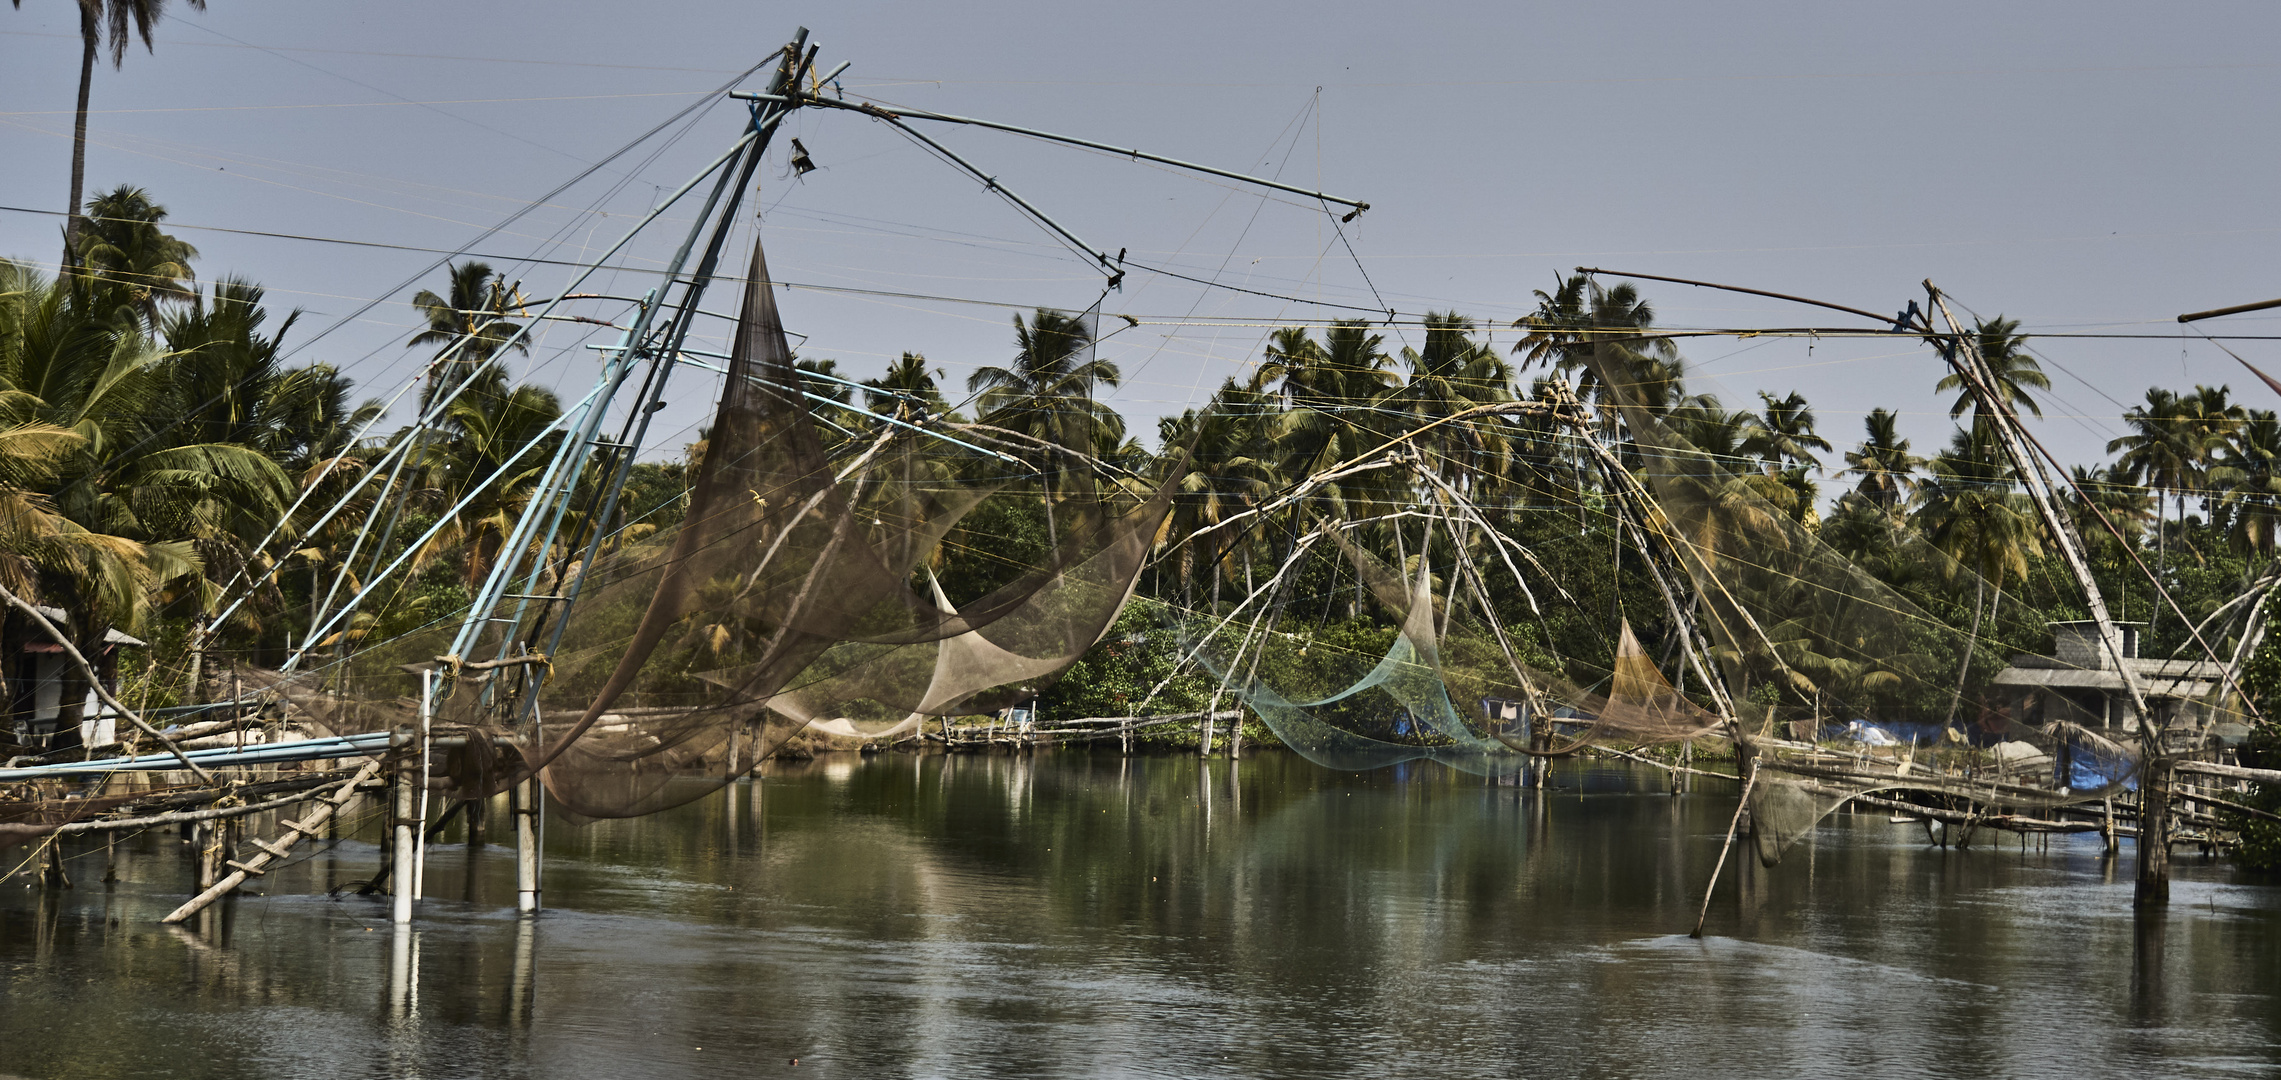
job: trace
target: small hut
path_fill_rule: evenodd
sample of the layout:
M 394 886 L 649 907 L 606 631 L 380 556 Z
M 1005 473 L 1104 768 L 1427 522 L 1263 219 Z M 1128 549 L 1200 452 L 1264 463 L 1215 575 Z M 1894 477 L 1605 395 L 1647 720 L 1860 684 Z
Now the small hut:
M 7 732 L 0 735 L 27 752 L 45 753 L 77 746 L 102 746 L 116 741 L 116 717 L 101 706 L 60 645 L 54 642 L 29 619 L 11 612 L 0 626 L 0 650 L 6 657 L 4 706 Z M 117 665 L 105 661 L 120 649 L 146 646 L 146 642 L 112 628 L 106 632 L 101 654 L 88 657 L 101 670 L 116 670 Z M 46 619 L 68 633 L 72 620 L 64 609 L 42 605 L 37 608 Z M 66 701 L 67 690 L 76 690 L 83 698 L 78 702 Z M 117 692 L 116 679 L 108 689 Z

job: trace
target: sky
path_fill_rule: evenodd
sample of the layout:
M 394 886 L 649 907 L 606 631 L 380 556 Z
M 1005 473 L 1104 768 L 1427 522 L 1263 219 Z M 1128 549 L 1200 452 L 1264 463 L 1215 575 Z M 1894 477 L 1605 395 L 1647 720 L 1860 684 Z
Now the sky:
M 1248 293 L 1137 270 L 1104 298 L 1102 274 L 1003 200 L 883 124 L 852 113 L 804 111 L 790 123 L 820 169 L 795 179 L 780 137 L 739 228 L 761 230 L 800 351 L 867 378 L 905 350 L 924 354 L 955 393 L 977 367 L 1011 360 L 1013 315 L 1038 306 L 1109 311 L 1102 350 L 1126 375 L 1109 399 L 1151 443 L 1157 417 L 1203 403 L 1223 378 L 1247 376 L 1274 326 L 1393 309 L 1414 325 L 1385 327 L 1390 348 L 1420 344 L 1416 315 L 1455 309 L 1512 343 L 1511 323 L 1576 266 L 1712 280 L 1897 312 L 1931 280 L 1971 315 L 2018 318 L 2054 382 L 2037 429 L 2063 460 L 2096 461 L 2148 387 L 2228 383 L 2250 407 L 2281 408 L 2230 356 L 2174 319 L 2178 313 L 2281 296 L 2276 250 L 2281 8 L 2271 4 L 1975 3 L 1237 4 L 556 2 L 353 5 L 214 0 L 203 13 L 174 3 L 150 51 L 97 71 L 89 120 L 88 187 L 144 186 L 200 252 L 199 276 L 258 280 L 277 310 L 304 309 L 285 341 L 295 360 L 338 364 L 371 396 L 393 399 L 418 373 L 412 292 L 444 286 L 437 260 L 464 246 L 545 298 L 734 139 L 745 119 L 735 102 L 716 103 L 609 157 L 769 55 L 804 24 L 849 98 L 978 116 L 1277 178 L 1372 204 L 1344 227 L 1314 201 L 983 129 L 938 127 L 927 132 L 1098 248 Z M 1935 353 L 1897 340 L 1712 337 L 1684 342 L 1692 389 L 1755 407 L 1757 391 L 1803 392 L 1842 453 L 1872 407 L 1894 408 L 1922 453 L 1950 432 Z M 0 255 L 52 267 L 58 251 L 79 51 L 73 3 L 26 0 L 0 20 Z M 1646 282 L 1660 325 L 1675 327 L 1857 326 L 1865 320 L 1754 296 Z M 606 327 L 550 322 L 515 374 L 580 396 L 593 379 Z M 686 203 L 668 210 L 582 291 L 638 297 L 689 225 Z M 707 420 L 714 387 L 693 373 L 678 378 L 651 452 L 672 453 Z M 2281 335 L 2281 312 L 2197 324 L 2214 335 Z M 2249 361 L 2281 371 L 2281 341 L 2229 341 Z M 564 310 L 613 321 L 631 305 L 602 299 Z

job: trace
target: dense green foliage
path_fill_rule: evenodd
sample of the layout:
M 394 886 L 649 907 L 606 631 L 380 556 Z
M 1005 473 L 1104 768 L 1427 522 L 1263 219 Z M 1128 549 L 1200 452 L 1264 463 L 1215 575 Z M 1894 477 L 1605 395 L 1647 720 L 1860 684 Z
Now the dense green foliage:
M 1174 506 L 1132 604 L 1098 646 L 1041 697 L 1049 718 L 1201 710 L 1221 684 L 1210 672 L 1173 669 L 1195 624 L 1266 596 L 1277 611 L 1258 674 L 1296 697 L 1335 689 L 1382 657 L 1394 634 L 1383 610 L 1327 542 L 1296 558 L 1305 537 L 1333 521 L 1389 565 L 1430 567 L 1436 593 L 1454 590 L 1453 566 L 1478 565 L 1493 610 L 1522 660 L 1586 688 L 1605 682 L 1623 623 L 1677 676 L 1675 629 L 1644 552 L 1612 511 L 1647 454 L 1612 408 L 1581 432 L 1549 418 L 1578 401 L 1638 405 L 1705 463 L 1712 504 L 1779 518 L 1751 527 L 1801 530 L 1924 613 L 1874 664 L 1847 661 L 1804 612 L 1777 679 L 1773 657 L 1741 657 L 1744 697 L 1893 715 L 1939 715 L 1974 699 L 2014 653 L 2051 649 L 2046 622 L 2085 616 L 2080 594 L 1970 396 L 1957 398 L 1953 439 L 1923 455 L 1877 410 L 1849 449 L 1820 429 L 1811 403 L 1789 390 L 1739 410 L 1686 388 L 1686 363 L 1631 285 L 1604 288 L 1579 275 L 1538 296 L 1517 348 L 1502 354 L 1461 314 L 1434 313 L 1414 347 L 1396 347 L 1361 322 L 1276 332 L 1251 377 L 1222 384 L 1209 404 L 1162 420 L 1153 454 L 1094 395 L 1123 376 L 1092 348 L 1086 322 L 1048 309 L 1014 319 L 1009 363 L 975 372 L 968 404 L 953 407 L 923 356 L 907 353 L 880 378 L 852 386 L 829 358 L 801 360 L 834 454 L 869 446 L 893 420 L 940 425 L 1022 463 L 984 479 L 992 492 L 958 523 L 924 571 L 954 604 L 968 604 L 1043 564 L 1093 504 L 1170 485 Z M 66 611 L 83 641 L 118 626 L 154 640 L 148 665 L 127 682 L 157 704 L 190 697 L 193 665 L 231 657 L 272 665 L 305 642 L 345 649 L 455 616 L 493 565 L 537 486 L 563 405 L 549 390 L 510 384 L 492 360 L 521 347 L 521 301 L 488 266 L 464 262 L 413 301 L 420 328 L 407 343 L 428 361 L 418 400 L 442 408 L 440 426 L 358 435 L 377 414 L 332 367 L 281 360 L 296 317 L 273 318 L 251 282 L 198 283 L 195 249 L 164 232 L 164 208 L 127 187 L 96 200 L 73 273 L 50 280 L 16 263 L 0 266 L 0 579 Z M 2070 506 L 2116 614 L 2146 624 L 2146 654 L 2198 656 L 2192 626 L 2237 598 L 2271 561 L 2281 509 L 2281 419 L 2234 403 L 2225 387 L 2154 388 L 2128 417 L 2112 463 L 2077 468 Z M 636 462 L 608 522 L 595 503 L 614 461 L 594 464 L 545 556 L 557 574 L 600 532 L 609 546 L 642 540 L 679 522 L 701 441 L 679 460 Z M 1977 341 L 2013 406 L 2032 413 L 2046 380 L 2014 322 L 1982 322 Z M 380 456 L 409 439 L 400 494 L 318 519 Z M 2244 681 L 2258 699 L 2281 692 L 2281 657 L 2269 641 L 2251 655 Z M 316 627 L 311 614 L 369 584 L 375 593 L 354 617 Z M 1395 441 L 1415 468 L 1343 468 Z M 1427 522 L 1459 496 L 1484 516 L 1461 529 Z M 2217 650 L 2240 646 L 2239 618 L 2206 630 Z M 191 631 L 231 610 L 198 657 Z M 2150 567 L 2178 608 L 2156 602 L 2140 565 Z M 228 610 L 248 579 L 273 571 L 247 603 Z

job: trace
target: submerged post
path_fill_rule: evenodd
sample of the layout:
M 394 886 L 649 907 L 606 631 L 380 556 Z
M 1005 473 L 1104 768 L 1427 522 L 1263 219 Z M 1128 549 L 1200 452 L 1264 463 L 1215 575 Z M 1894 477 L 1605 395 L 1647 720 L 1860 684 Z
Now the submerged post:
M 513 820 L 516 839 L 517 912 L 531 915 L 538 910 L 539 884 L 539 868 L 535 819 L 537 814 L 538 786 L 535 779 L 527 778 L 513 785 L 510 796 L 510 816 Z
M 2143 765 L 2142 781 L 2139 793 L 2138 873 L 2134 891 L 2134 903 L 2141 908 L 2166 904 L 2169 896 L 2170 810 L 2169 804 L 2171 773 L 2169 761 L 2165 757 L 2150 755 Z
M 409 753 L 414 737 L 414 729 L 405 726 L 397 728 L 391 741 L 395 759 L 392 775 L 392 873 L 389 880 L 392 897 L 392 922 L 399 925 L 409 924 L 412 916 L 414 885 L 413 881 L 416 837 L 415 817 L 417 801 L 412 782 L 412 763 Z
M 1533 787 L 1540 789 L 1546 787 L 1550 761 L 1550 724 L 1538 710 L 1530 709 L 1528 719 L 1528 739 L 1531 752 L 1534 757 Z
M 433 705 L 435 670 L 421 671 L 422 691 L 420 702 L 416 805 L 414 812 L 415 826 L 415 849 L 411 867 L 412 901 L 424 899 L 424 874 L 427 849 L 427 821 L 430 799 L 427 781 L 431 770 Z
M 1755 771 L 1745 778 L 1735 814 L 1731 822 L 1708 884 L 1697 922 L 1689 936 L 1698 939 L 1702 937 L 1709 907 L 1725 862 L 1730 852 L 1748 806 L 1748 802 L 1757 776 Z

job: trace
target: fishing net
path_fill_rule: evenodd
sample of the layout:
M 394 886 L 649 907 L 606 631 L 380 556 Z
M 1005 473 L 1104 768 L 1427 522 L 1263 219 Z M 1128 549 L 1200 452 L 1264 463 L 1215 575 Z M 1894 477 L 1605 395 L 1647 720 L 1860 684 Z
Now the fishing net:
M 349 661 L 278 688 L 335 731 L 395 727 L 415 715 L 421 666 L 448 668 L 452 690 L 437 714 L 443 722 L 519 744 L 520 763 L 465 786 L 489 790 L 534 768 L 561 807 L 584 817 L 636 816 L 686 801 L 744 773 L 810 721 L 860 733 L 904 730 L 919 720 L 1034 692 L 1090 649 L 1126 599 L 1168 504 L 1169 490 L 1095 483 L 1065 467 L 1046 492 L 1054 536 L 1045 556 L 989 590 L 954 606 L 925 573 L 960 520 L 1008 485 L 1005 454 L 957 448 L 885 422 L 840 444 L 837 461 L 817 429 L 756 242 L 719 408 L 679 525 L 638 539 L 625 529 L 604 542 L 590 565 L 572 564 L 546 579 L 534 604 L 505 605 L 464 656 L 445 656 L 457 619 L 361 648 Z M 577 597 L 560 627 L 550 622 L 557 594 Z
M 1737 456 L 1710 453 L 1684 436 L 1665 417 L 1622 398 L 1623 380 L 1601 371 L 1602 384 L 1616 389 L 1617 411 L 1628 434 L 1626 470 L 1610 470 L 1613 485 L 1641 477 L 1631 509 L 1658 545 L 1671 552 L 1694 586 L 1724 683 L 1736 699 L 1742 747 L 1759 771 L 1750 799 L 1758 853 L 1769 864 L 1827 814 L 1854 797 L 1884 790 L 1931 805 L 2000 814 L 2105 798 L 2131 785 L 2137 769 L 2136 730 L 2120 727 L 2100 732 L 2065 723 L 2025 723 L 2015 702 L 1965 696 L 1958 669 L 1976 643 L 1973 630 L 1934 616 L 1818 537 L 1774 470 Z M 1973 572 L 1897 529 L 1889 539 L 1893 559 L 1914 560 L 1915 572 L 1953 582 L 1970 580 Z
M 1439 576 L 1433 572 L 1437 533 L 1430 525 L 1406 573 L 1373 554 L 1342 525 L 1321 532 L 1393 624 L 1384 649 L 1378 652 L 1274 632 L 1272 613 L 1249 630 L 1225 622 L 1192 630 L 1197 654 L 1286 745 L 1325 767 L 1358 771 L 1422 758 L 1472 772 L 1510 775 L 1531 756 L 1564 756 L 1588 745 L 1641 747 L 1693 738 L 1717 727 L 1718 717 L 1678 694 L 1624 623 L 1613 675 L 1604 693 L 1589 691 L 1520 655 L 1491 602 L 1465 541 L 1479 535 L 1443 520 L 1438 535 L 1447 558 Z M 1290 561 L 1295 565 L 1322 545 L 1301 545 Z M 1289 564 L 1277 580 L 1300 577 Z

